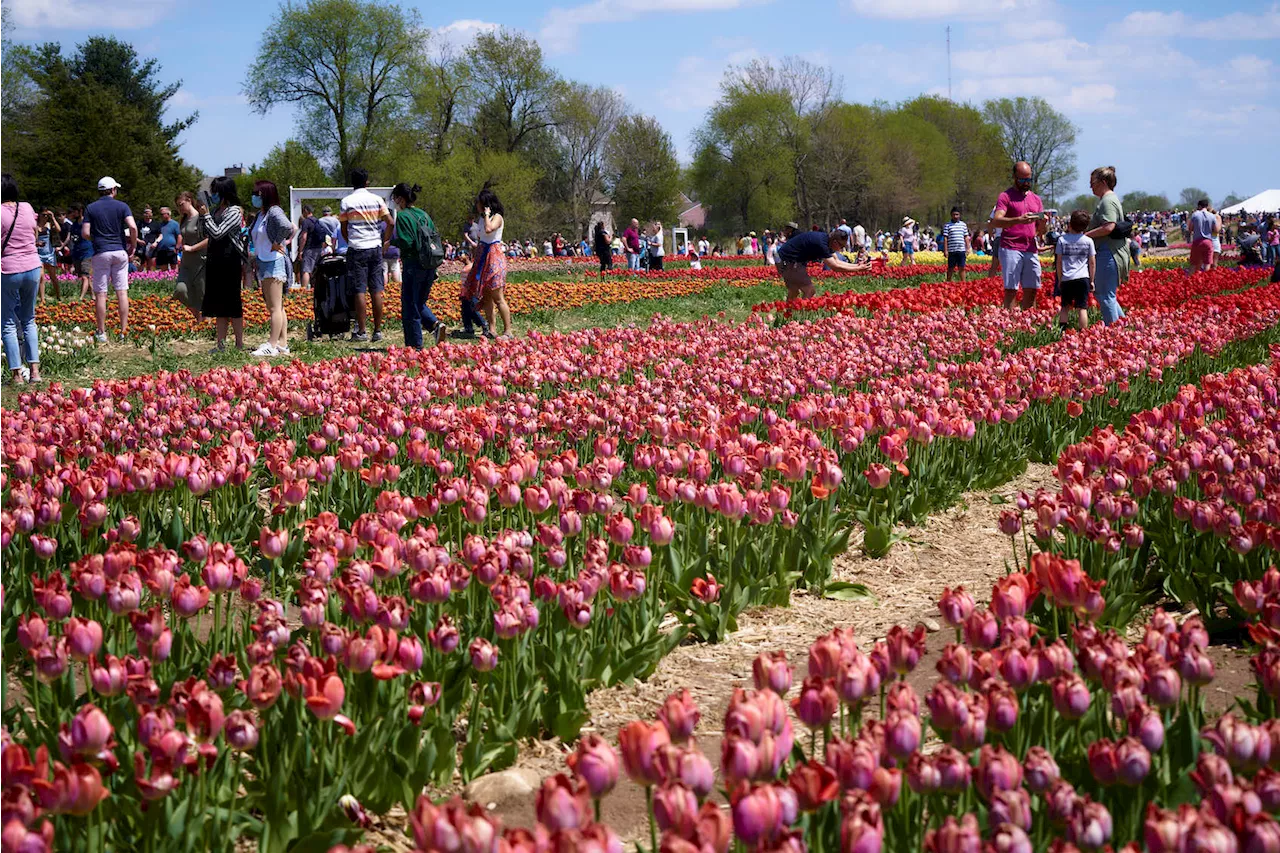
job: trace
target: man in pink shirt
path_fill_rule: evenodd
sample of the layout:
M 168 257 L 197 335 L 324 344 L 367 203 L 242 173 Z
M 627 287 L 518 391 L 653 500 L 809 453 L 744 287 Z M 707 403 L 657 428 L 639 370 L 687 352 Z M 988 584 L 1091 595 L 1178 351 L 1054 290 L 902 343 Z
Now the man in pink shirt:
M 1032 191 L 1032 170 L 1028 163 L 1019 160 L 1013 169 L 1014 184 L 999 195 L 991 221 L 992 227 L 1003 229 L 1000 242 L 999 259 L 1003 277 L 1005 310 L 1011 310 L 1019 286 L 1022 290 L 1020 308 L 1027 311 L 1034 305 L 1041 281 L 1041 267 L 1037 251 L 1037 234 L 1043 234 L 1047 228 L 1042 199 Z
M 630 226 L 623 231 L 623 240 L 628 258 L 628 269 L 636 271 L 640 270 L 640 241 L 638 220 L 633 218 L 630 222 Z

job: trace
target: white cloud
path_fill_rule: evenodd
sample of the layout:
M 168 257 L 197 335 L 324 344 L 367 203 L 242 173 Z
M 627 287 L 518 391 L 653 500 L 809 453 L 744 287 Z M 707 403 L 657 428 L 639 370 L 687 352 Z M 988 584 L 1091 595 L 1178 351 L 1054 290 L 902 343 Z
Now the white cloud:
M 248 104 L 248 97 L 241 93 L 221 95 L 201 96 L 184 87 L 176 91 L 168 103 L 167 108 L 185 110 L 213 107 L 243 105 Z
M 1108 65 L 1093 46 L 1072 38 L 1019 42 L 1002 45 L 997 54 L 985 49 L 960 51 L 953 54 L 953 66 L 957 71 L 983 75 L 996 70 L 1008 74 L 1015 70 L 1025 75 L 1063 74 L 1074 80 L 1093 77 L 1104 72 Z M 998 55 L 998 64 L 992 61 Z
M 1252 81 L 1272 79 L 1272 62 L 1268 59 L 1264 59 L 1252 54 L 1245 54 L 1232 58 L 1226 65 L 1236 78 L 1242 78 L 1246 81 Z
M 721 80 L 730 66 L 739 66 L 756 59 L 764 58 L 754 47 L 744 47 L 730 53 L 712 57 L 703 55 L 687 56 L 677 61 L 670 82 L 656 91 L 657 101 L 666 109 L 675 112 L 704 112 L 714 104 L 719 97 Z M 644 112 L 644 105 L 640 104 L 640 109 Z
M 115 0 L 105 3 L 94 0 L 71 0 L 59 3 L 50 3 L 43 0 L 6 0 L 6 6 L 11 11 L 13 25 L 18 29 L 103 30 L 148 28 L 168 14 L 173 7 L 139 0 Z
M 501 28 L 499 24 L 476 19 L 458 19 L 444 26 L 432 30 L 431 49 L 438 53 L 442 51 L 454 52 L 466 48 L 478 35 L 495 31 Z
M 849 4 L 855 13 L 869 17 L 885 19 L 968 18 L 968 19 L 1013 13 L 1021 13 L 1042 5 L 1041 0 L 896 0 L 849 0 Z
M 1077 86 L 1072 86 L 1061 102 L 1069 111 L 1083 113 L 1112 111 L 1116 106 L 1116 99 L 1117 91 L 1114 85 L 1107 83 L 1093 83 Z
M 1163 12 L 1143 11 L 1130 13 L 1120 23 L 1120 29 L 1129 35 L 1152 39 L 1182 37 L 1192 39 L 1231 40 L 1264 40 L 1280 38 L 1280 4 L 1275 4 L 1259 12 L 1233 12 L 1217 18 L 1195 19 L 1183 12 Z
M 549 10 L 543 18 L 538 41 L 550 53 L 562 53 L 574 49 L 582 27 L 593 24 L 630 22 L 642 18 L 649 19 L 661 15 L 704 12 L 722 12 L 769 2 L 771 0 L 596 0 L 572 8 L 556 7 Z

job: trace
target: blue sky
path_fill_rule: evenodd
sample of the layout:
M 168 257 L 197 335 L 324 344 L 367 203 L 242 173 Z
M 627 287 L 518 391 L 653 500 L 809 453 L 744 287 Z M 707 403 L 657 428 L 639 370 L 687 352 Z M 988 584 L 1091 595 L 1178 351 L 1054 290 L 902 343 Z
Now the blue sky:
M 1116 165 L 1122 193 L 1133 188 L 1176 195 L 1182 186 L 1199 185 L 1217 199 L 1232 191 L 1245 195 L 1280 185 L 1280 2 L 1254 4 L 1024 0 L 496 0 L 477 6 L 412 2 L 435 37 L 463 45 L 479 30 L 502 24 L 538 37 L 551 64 L 568 78 L 615 87 L 635 110 L 656 116 L 671 133 L 683 159 L 690 155 L 691 135 L 714 100 L 726 68 L 752 59 L 797 55 L 831 66 L 841 78 L 846 101 L 901 101 L 923 92 L 948 93 L 944 27 L 952 26 L 952 93 L 957 100 L 979 101 L 994 96 L 1041 95 L 1080 126 L 1077 148 L 1081 192 L 1090 167 Z M 251 164 L 292 133 L 292 114 L 285 108 L 260 117 L 245 104 L 235 70 L 250 63 L 272 0 L 227 0 L 211 5 L 137 0 L 8 0 L 18 41 L 58 40 L 70 47 L 90 33 L 110 33 L 133 42 L 141 54 L 159 59 L 166 79 L 183 79 L 175 107 L 200 110 L 200 121 L 183 136 L 182 154 L 208 173 L 234 163 Z

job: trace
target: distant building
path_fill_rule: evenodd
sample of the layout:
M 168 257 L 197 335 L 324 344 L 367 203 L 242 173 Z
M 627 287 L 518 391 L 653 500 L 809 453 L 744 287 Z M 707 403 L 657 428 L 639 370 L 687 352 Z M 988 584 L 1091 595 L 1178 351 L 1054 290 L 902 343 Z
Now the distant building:
M 695 202 L 682 192 L 679 197 L 679 205 L 680 211 L 677 218 L 680 226 L 692 230 L 699 231 L 704 229 L 706 218 L 706 210 L 701 202 Z

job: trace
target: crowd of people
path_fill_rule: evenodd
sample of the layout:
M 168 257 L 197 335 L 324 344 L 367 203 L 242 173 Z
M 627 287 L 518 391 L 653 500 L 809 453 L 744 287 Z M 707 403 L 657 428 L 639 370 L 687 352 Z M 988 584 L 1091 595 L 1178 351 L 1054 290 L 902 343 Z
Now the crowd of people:
M 384 294 L 387 281 L 400 283 L 402 325 L 407 346 L 423 347 L 424 331 L 438 343 L 451 333 L 426 304 L 440 264 L 448 258 L 462 262 L 461 328 L 451 337 L 495 339 L 495 318 L 505 338 L 512 335 L 511 313 L 505 297 L 508 258 L 596 256 L 604 273 L 625 259 L 627 270 L 662 270 L 667 253 L 663 223 L 631 220 L 619 235 L 597 221 L 588 238 L 573 241 L 553 232 L 538 247 L 532 239 L 504 240 L 504 207 L 488 187 L 477 195 L 468 227 L 457 243 L 441 240 L 429 215 L 416 205 L 419 187 L 401 183 L 391 191 L 391 204 L 369 189 L 367 172 L 358 168 L 350 173 L 352 189 L 334 210 L 304 205 L 299 223 L 291 222 L 272 181 L 256 180 L 247 209 L 231 176 L 215 178 L 206 193 L 182 192 L 155 217 L 149 204 L 138 221 L 118 195 L 121 186 L 109 175 L 97 183 L 97 200 L 59 212 L 24 202 L 12 175 L 3 175 L 3 336 L 5 353 L 16 382 L 40 381 L 35 301 L 61 297 L 61 276 L 76 276 L 81 300 L 92 295 L 95 305 L 95 340 L 105 343 L 108 300 L 114 293 L 119 315 L 119 340 L 128 335 L 130 271 L 163 270 L 175 272 L 174 296 L 199 320 L 215 320 L 215 352 L 224 350 L 230 333 L 237 348 L 244 348 L 242 292 L 248 287 L 260 288 L 269 316 L 267 338 L 252 353 L 261 357 L 290 354 L 285 297 L 290 289 L 311 288 L 323 258 L 342 254 L 356 322 L 351 341 L 379 341 L 383 338 Z M 1086 327 L 1089 294 L 1097 299 L 1105 325 L 1124 317 L 1118 293 L 1145 246 L 1163 246 L 1167 229 L 1181 229 L 1189 247 L 1191 272 L 1214 268 L 1225 244 L 1239 246 L 1241 265 L 1280 265 L 1280 222 L 1275 215 L 1224 217 L 1204 198 L 1193 212 L 1145 212 L 1126 216 L 1117 194 L 1114 167 L 1095 168 L 1088 181 L 1097 201 L 1092 211 L 1049 211 L 1034 191 L 1030 164 L 1014 165 L 1012 184 L 998 196 L 987 220 L 972 231 L 957 207 L 937 230 L 904 216 L 898 229 L 872 231 L 843 219 L 829 231 L 789 222 L 777 230 L 750 231 L 718 245 L 701 236 L 680 253 L 695 269 L 708 257 L 759 257 L 777 270 L 791 300 L 813 295 L 810 263 L 845 272 L 867 271 L 896 251 L 906 266 L 926 247 L 945 253 L 948 280 L 964 280 L 970 255 L 991 255 L 990 275 L 1002 275 L 1005 309 L 1031 308 L 1042 285 L 1041 254 L 1055 256 L 1054 295 L 1061 299 L 1060 325 Z

